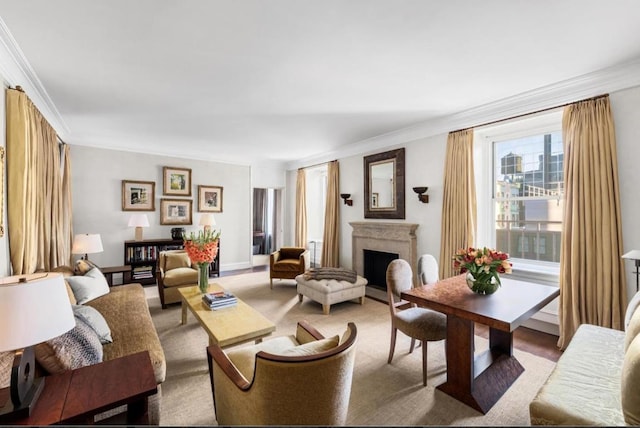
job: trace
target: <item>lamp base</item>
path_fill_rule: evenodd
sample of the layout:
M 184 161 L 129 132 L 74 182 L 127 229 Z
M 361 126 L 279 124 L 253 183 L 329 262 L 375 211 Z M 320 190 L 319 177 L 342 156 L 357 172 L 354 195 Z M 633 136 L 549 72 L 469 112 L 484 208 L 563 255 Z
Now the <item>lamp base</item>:
M 44 387 L 45 382 L 43 377 L 35 378 L 35 364 L 34 351 L 33 347 L 28 347 L 21 351 L 16 352 L 12 369 L 10 390 L 11 400 L 8 400 L 4 407 L 0 409 L 0 423 L 3 423 L 22 418 L 28 417 L 31 413 Z
M 143 228 L 141 227 L 136 227 L 135 230 L 135 241 L 142 241 L 143 239 Z

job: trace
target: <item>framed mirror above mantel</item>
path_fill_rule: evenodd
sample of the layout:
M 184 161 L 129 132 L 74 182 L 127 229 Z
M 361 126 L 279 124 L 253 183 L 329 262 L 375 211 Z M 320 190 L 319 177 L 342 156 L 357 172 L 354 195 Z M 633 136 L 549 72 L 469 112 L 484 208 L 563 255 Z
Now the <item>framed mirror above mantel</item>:
M 364 218 L 383 219 L 405 219 L 405 148 L 393 150 L 364 157 L 364 191 L 365 195 L 364 212 Z

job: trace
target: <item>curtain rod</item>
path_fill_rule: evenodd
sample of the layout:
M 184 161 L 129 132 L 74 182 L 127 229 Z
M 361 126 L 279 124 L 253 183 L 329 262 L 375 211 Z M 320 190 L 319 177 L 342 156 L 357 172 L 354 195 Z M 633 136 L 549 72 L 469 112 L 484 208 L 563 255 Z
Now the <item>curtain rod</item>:
M 337 159 L 333 159 L 335 160 L 332 160 L 315 164 L 303 167 L 298 168 L 298 170 L 302 170 L 304 169 L 311 168 L 325 164 L 327 164 L 331 162 L 337 161 Z
M 569 102 L 551 107 L 540 109 L 532 112 L 524 113 L 506 118 L 491 121 L 460 129 L 451 132 L 451 133 L 464 131 L 480 127 L 491 125 L 498 123 L 531 115 L 548 111 L 564 107 L 581 102 L 595 100 L 601 98 L 607 97 L 610 95 L 608 93 L 576 101 Z

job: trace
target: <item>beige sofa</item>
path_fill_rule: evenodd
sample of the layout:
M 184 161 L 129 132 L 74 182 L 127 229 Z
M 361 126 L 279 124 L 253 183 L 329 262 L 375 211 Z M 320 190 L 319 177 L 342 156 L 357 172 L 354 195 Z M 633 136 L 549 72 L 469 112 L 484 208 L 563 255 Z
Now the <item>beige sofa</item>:
M 568 425 L 577 426 L 592 425 L 609 426 L 636 425 L 640 424 L 640 338 L 640 310 L 636 309 L 640 294 L 630 302 L 627 312 L 626 332 L 587 324 L 580 326 L 547 380 L 530 405 L 530 417 L 532 425 Z
M 165 379 L 166 371 L 166 363 L 163 350 L 149 311 L 144 290 L 140 284 L 128 284 L 109 288 L 109 293 L 86 303 L 87 306 L 92 306 L 102 314 L 110 329 L 113 342 L 103 345 L 103 360 L 109 360 L 147 350 L 149 353 L 158 387 L 158 393 L 149 398 L 149 421 L 154 424 L 159 424 L 161 392 L 160 385 Z M 0 353 L 0 387 L 5 387 L 9 385 L 12 353 Z M 68 275 L 68 271 L 73 272 L 70 268 L 57 268 L 56 271 L 62 272 Z

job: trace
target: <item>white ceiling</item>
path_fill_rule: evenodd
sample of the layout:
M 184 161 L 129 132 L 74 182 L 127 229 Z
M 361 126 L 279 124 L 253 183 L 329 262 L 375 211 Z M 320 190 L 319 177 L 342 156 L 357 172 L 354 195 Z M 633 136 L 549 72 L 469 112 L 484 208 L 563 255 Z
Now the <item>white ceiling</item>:
M 200 157 L 234 163 L 281 162 L 313 158 L 329 152 L 338 152 L 369 138 L 462 111 L 640 58 L 640 1 L 634 0 L 413 0 L 0 0 L 0 16 L 57 110 L 60 136 L 68 143 L 185 157 Z

